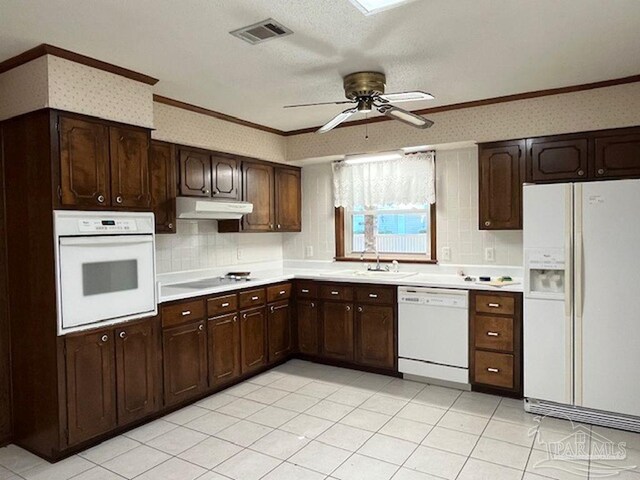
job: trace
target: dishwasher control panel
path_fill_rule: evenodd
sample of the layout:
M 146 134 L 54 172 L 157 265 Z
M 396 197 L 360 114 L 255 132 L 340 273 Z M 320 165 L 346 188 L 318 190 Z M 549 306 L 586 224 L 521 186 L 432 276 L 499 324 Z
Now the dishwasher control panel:
M 426 288 L 413 288 L 401 287 L 398 291 L 398 303 L 403 304 L 426 305 L 459 308 L 468 308 L 468 292 L 464 290 L 454 290 Z

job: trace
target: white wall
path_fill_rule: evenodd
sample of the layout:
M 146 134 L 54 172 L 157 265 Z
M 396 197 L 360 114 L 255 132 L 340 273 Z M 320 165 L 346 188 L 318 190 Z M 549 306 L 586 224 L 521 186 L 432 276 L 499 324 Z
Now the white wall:
M 177 220 L 177 234 L 161 234 L 156 236 L 157 273 L 165 273 L 227 266 L 231 267 L 266 261 L 278 261 L 283 259 L 282 234 L 278 233 L 260 234 L 240 233 L 217 233 L 217 221 L 207 221 Z
M 478 174 L 477 147 L 439 151 L 436 155 L 437 221 L 437 235 L 438 257 L 442 257 L 442 247 L 449 247 L 451 251 L 451 260 L 439 263 L 468 264 L 477 265 L 488 264 L 521 266 L 522 262 L 522 231 L 480 231 L 478 227 Z M 331 167 L 329 163 L 324 163 L 303 167 L 303 230 L 301 234 L 285 234 L 284 249 L 284 257 L 288 260 L 331 260 L 335 254 L 335 232 L 333 210 Z M 485 248 L 495 248 L 495 262 L 486 262 L 484 258 Z M 306 256 L 304 249 L 309 246 L 313 248 L 313 256 Z

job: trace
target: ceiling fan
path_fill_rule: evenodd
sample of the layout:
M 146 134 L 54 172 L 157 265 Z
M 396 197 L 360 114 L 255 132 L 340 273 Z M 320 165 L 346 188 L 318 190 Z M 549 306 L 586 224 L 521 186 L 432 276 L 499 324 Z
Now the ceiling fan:
M 410 125 L 414 127 L 423 129 L 431 127 L 434 122 L 407 110 L 392 105 L 394 103 L 435 99 L 431 94 L 420 91 L 415 91 L 385 94 L 385 74 L 378 72 L 358 72 L 347 75 L 343 79 L 346 101 L 327 102 L 284 106 L 288 108 L 335 104 L 354 104 L 354 106 L 340 113 L 319 129 L 317 133 L 326 133 L 345 121 L 357 112 L 368 113 L 375 109 L 382 114 Z

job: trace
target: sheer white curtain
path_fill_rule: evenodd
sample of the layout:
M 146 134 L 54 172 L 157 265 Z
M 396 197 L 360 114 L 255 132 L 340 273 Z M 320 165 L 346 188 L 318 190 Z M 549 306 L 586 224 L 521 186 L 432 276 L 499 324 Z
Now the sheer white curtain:
M 392 205 L 404 208 L 416 208 L 435 203 L 435 152 L 431 151 L 406 155 L 402 158 L 395 160 L 350 164 L 339 162 L 333 164 L 334 202 L 335 207 L 344 207 L 351 210 L 355 207 L 377 208 L 387 205 Z

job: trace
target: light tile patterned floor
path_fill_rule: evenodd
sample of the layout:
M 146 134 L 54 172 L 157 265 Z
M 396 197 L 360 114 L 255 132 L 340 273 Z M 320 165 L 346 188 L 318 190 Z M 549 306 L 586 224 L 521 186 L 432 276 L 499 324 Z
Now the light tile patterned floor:
M 521 402 L 300 361 L 291 361 L 270 371 L 56 464 L 51 465 L 15 446 L 0 449 L 0 480 L 109 480 L 113 479 L 176 480 L 324 480 L 584 480 L 602 477 L 624 480 L 640 480 L 640 435 L 596 427 L 584 427 L 591 452 L 602 451 L 598 443 L 608 440 L 626 443 L 627 457 L 624 461 L 584 459 L 571 464 L 556 460 L 549 463 L 543 442 L 559 441 L 573 433 L 570 422 L 547 418 L 538 423 L 535 417 L 524 412 Z

